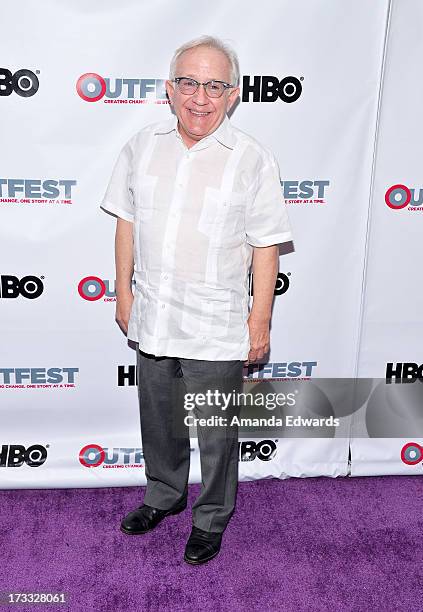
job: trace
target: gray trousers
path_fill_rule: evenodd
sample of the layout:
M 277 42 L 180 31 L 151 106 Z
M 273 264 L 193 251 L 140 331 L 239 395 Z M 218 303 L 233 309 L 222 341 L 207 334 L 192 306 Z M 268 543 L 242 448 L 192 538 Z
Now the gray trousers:
M 196 393 L 204 381 L 212 377 L 216 380 L 225 380 L 237 392 L 242 391 L 243 361 L 212 361 L 170 357 L 155 357 L 137 349 L 138 390 L 143 451 L 147 484 L 144 503 L 166 511 L 183 499 L 187 495 L 190 460 L 190 440 L 188 427 L 181 427 L 181 403 L 176 401 L 175 392 L 182 389 L 187 393 Z M 219 413 L 226 416 L 229 425 L 216 427 L 197 424 L 197 434 L 200 453 L 201 473 L 201 491 L 193 506 L 193 524 L 204 531 L 223 532 L 234 510 L 238 483 L 238 426 L 229 424 L 231 417 L 239 414 L 239 406 L 231 406 L 223 412 L 219 409 L 196 405 L 190 414 L 200 418 L 206 418 Z

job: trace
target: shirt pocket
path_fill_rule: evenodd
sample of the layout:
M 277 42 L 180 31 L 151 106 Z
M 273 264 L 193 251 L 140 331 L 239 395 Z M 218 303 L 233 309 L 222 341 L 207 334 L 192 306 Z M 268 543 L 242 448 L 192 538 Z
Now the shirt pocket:
M 211 242 L 217 244 L 221 243 L 224 244 L 245 234 L 245 213 L 247 202 L 247 198 L 246 194 L 235 192 L 225 192 L 214 188 L 206 187 L 203 204 L 198 223 L 198 230 L 208 236 Z
M 156 186 L 159 176 L 142 175 L 138 175 L 135 186 L 136 194 L 136 204 L 139 221 L 141 223 L 150 219 L 151 219 L 156 209 L 155 196 Z
M 187 283 L 186 288 L 186 298 L 182 313 L 180 325 L 182 331 L 192 337 L 199 337 L 203 340 L 210 338 L 223 337 L 227 336 L 229 329 L 231 310 L 231 289 L 209 287 L 191 283 Z

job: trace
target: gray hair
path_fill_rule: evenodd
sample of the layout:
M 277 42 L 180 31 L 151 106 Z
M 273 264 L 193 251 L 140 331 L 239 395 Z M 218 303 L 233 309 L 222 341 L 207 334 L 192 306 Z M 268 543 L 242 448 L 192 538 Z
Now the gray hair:
M 213 36 L 203 35 L 203 36 L 193 39 L 185 43 L 176 50 L 170 64 L 169 79 L 171 80 L 175 78 L 176 63 L 183 52 L 198 46 L 208 46 L 223 52 L 227 58 L 230 64 L 231 84 L 238 86 L 240 74 L 239 67 L 239 63 L 237 55 L 230 45 L 218 38 Z

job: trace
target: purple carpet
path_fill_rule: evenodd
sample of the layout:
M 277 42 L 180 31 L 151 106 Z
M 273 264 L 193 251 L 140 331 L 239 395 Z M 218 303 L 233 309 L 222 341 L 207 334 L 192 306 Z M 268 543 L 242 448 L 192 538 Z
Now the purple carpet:
M 0 591 L 67 592 L 69 601 L 62 605 L 12 606 L 15 611 L 58 610 L 115 612 L 126 611 L 225 611 L 342 611 L 367 612 L 380 609 L 387 611 L 423 610 L 422 479 L 417 477 L 370 477 L 366 478 L 317 478 L 255 481 L 240 484 L 236 511 L 225 533 L 220 554 L 206 565 L 193 568 L 181 560 L 190 528 L 190 511 L 167 518 L 152 532 L 143 536 L 126 536 L 119 531 L 120 518 L 142 503 L 143 488 L 128 488 L 3 491 L 1 519 L 1 566 Z M 200 487 L 193 484 L 190 488 L 190 507 Z

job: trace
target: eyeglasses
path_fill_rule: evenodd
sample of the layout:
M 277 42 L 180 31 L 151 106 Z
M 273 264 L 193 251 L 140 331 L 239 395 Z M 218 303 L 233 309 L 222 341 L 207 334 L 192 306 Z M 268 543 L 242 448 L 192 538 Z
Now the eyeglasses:
M 216 98 L 221 97 L 223 93 L 226 89 L 234 88 L 234 86 L 225 82 L 216 80 L 209 81 L 205 83 L 201 83 L 192 78 L 182 77 L 176 77 L 171 81 L 175 82 L 180 92 L 185 95 L 192 95 L 197 91 L 200 85 L 204 86 L 206 93 L 209 97 Z

